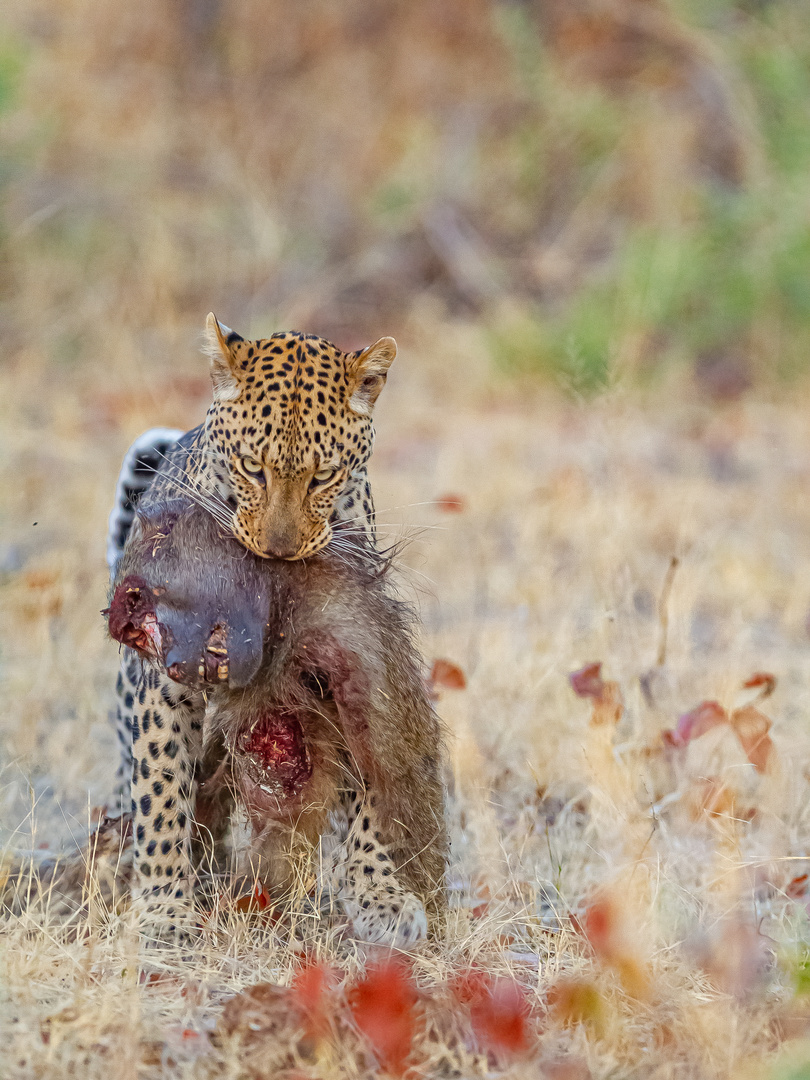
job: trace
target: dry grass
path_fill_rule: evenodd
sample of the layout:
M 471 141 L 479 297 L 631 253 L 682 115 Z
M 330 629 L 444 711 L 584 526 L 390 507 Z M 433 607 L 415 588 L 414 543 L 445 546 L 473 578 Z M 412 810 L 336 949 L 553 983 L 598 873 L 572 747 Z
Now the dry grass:
M 682 386 L 648 402 L 620 389 L 588 406 L 492 383 L 478 331 L 456 323 L 411 334 L 381 406 L 374 481 L 384 522 L 429 526 L 408 549 L 404 578 L 421 603 L 425 652 L 460 662 L 469 679 L 466 691 L 445 691 L 440 708 L 452 731 L 453 917 L 445 943 L 414 961 L 420 984 L 434 986 L 471 963 L 514 976 L 527 988 L 537 1014 L 538 1053 L 547 1064 L 572 1059 L 573 1076 L 763 1076 L 782 1039 L 805 1034 L 804 1004 L 793 1000 L 792 982 L 803 969 L 807 919 L 800 885 L 788 886 L 807 870 L 807 774 L 810 769 L 806 618 L 810 607 L 807 410 L 789 403 L 748 402 L 713 411 Z M 2 401 L 18 402 L 36 387 L 37 428 L 11 411 L 4 419 L 3 547 L 3 825 L 19 844 L 36 822 L 34 844 L 85 833 L 89 806 L 103 801 L 112 779 L 115 746 L 106 722 L 116 660 L 98 615 L 105 593 L 101 537 L 116 465 L 125 442 L 147 420 L 138 406 L 116 432 L 100 437 L 65 383 L 57 393 L 20 366 L 3 374 Z M 3 1032 L 9 1075 L 152 1076 L 239 1075 L 239 1048 L 212 1048 L 189 1032 L 208 1032 L 228 995 L 256 982 L 286 983 L 300 963 L 273 929 L 230 911 L 191 965 L 166 965 L 173 979 L 139 985 L 136 946 L 127 918 L 92 910 L 79 940 L 52 915 L 8 919 L 1 940 L 4 974 Z M 728 732 L 710 731 L 672 761 L 665 754 L 660 732 L 703 698 L 734 705 L 744 678 L 761 669 L 777 675 L 777 692 L 761 706 L 773 720 L 774 756 L 759 776 Z M 597 658 L 620 686 L 626 710 L 617 727 L 590 723 L 590 707 L 569 688 L 568 673 Z M 654 681 L 655 707 L 646 702 L 638 678 L 655 665 L 661 635 L 656 603 L 672 554 L 681 559 L 670 594 L 667 659 Z M 610 925 L 593 956 L 564 917 L 594 906 Z M 351 979 L 363 955 L 324 932 L 316 951 Z M 429 503 L 446 492 L 464 496 L 462 513 L 442 513 Z M 196 407 L 176 403 L 154 418 L 189 423 Z M 543 927 L 548 895 L 555 896 L 564 928 Z M 537 1066 L 517 1064 L 514 1075 L 536 1075 Z M 189 349 L 186 371 L 203 365 Z
M 699 34 L 660 0 L 526 4 L 463 0 L 385 5 L 209 0 L 111 7 L 92 0 L 21 0 L 8 6 L 0 42 L 0 316 L 4 322 L 0 400 L 0 839 L 12 849 L 80 841 L 112 788 L 116 749 L 107 718 L 117 660 L 98 613 L 105 603 L 104 532 L 119 461 L 131 438 L 150 426 L 197 424 L 210 392 L 196 336 L 209 307 L 245 334 L 300 326 L 353 347 L 390 332 L 402 350 L 381 403 L 372 481 L 391 537 L 409 536 L 402 586 L 420 603 L 426 655 L 460 663 L 469 684 L 439 701 L 451 733 L 452 915 L 446 941 L 414 958 L 414 973 L 425 994 L 473 965 L 517 979 L 531 1004 L 532 1057 L 503 1065 L 514 1077 L 799 1080 L 810 1066 L 808 890 L 810 519 L 810 438 L 803 398 L 767 389 L 777 367 L 805 368 L 810 321 L 806 287 L 808 24 L 802 4 L 713 2 L 700 13 L 712 31 Z M 270 924 L 223 906 L 190 965 L 166 957 L 164 980 L 139 981 L 137 941 L 125 911 L 110 914 L 96 896 L 78 925 L 38 908 L 0 925 L 0 1074 L 11 1077 L 271 1077 L 293 1030 L 280 1009 L 278 1038 L 258 1039 L 258 1067 L 238 1040 L 209 1041 L 227 997 L 254 983 L 288 984 L 301 963 Z M 758 773 L 725 725 L 680 749 L 666 748 L 661 733 L 704 699 L 733 710 L 756 695 L 741 684 L 758 670 L 776 675 L 776 693 L 756 706 L 773 721 L 769 767 Z M 299 1075 L 362 1076 L 356 1032 L 348 1031 Z M 568 674 L 595 660 L 621 695 L 623 711 L 574 696 Z M 350 983 L 363 970 L 364 953 L 324 930 L 314 951 Z M 589 404 L 503 373 L 504 365 L 608 390 Z M 665 661 L 658 603 L 673 555 L 680 561 L 668 596 Z M 462 496 L 461 513 L 440 510 L 442 495 Z

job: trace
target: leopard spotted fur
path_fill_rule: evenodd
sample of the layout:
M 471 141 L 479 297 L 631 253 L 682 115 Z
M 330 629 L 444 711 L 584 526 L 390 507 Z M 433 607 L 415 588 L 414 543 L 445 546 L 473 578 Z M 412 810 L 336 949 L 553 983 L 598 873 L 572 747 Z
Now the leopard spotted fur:
M 366 469 L 375 439 L 371 413 L 397 349 L 393 339 L 384 338 L 366 350 L 348 354 L 312 334 L 280 333 L 261 341 L 246 341 L 209 315 L 207 336 L 215 396 L 204 423 L 186 434 L 160 428 L 136 441 L 125 459 L 109 529 L 108 558 L 113 576 L 141 495 L 181 490 L 200 501 L 246 547 L 258 555 L 300 560 L 333 544 L 348 543 L 358 531 L 374 537 L 374 509 Z M 126 649 L 118 682 L 117 728 L 122 750 L 118 790 L 122 810 L 132 810 L 135 892 L 145 912 L 167 917 L 176 927 L 192 919 L 191 828 L 205 704 L 202 695 L 190 692 Z M 386 850 L 384 825 L 375 818 L 373 793 L 347 792 L 336 834 L 331 883 L 359 938 L 407 948 L 425 937 L 427 925 L 423 904 L 396 882 Z

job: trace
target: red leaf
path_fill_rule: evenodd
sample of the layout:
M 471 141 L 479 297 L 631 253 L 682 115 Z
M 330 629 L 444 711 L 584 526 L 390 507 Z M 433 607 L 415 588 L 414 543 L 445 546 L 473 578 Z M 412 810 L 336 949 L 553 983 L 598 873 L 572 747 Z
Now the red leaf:
M 601 661 L 587 665 L 581 669 L 569 675 L 569 680 L 573 690 L 579 697 L 587 697 L 597 700 L 601 699 L 605 685 L 601 675 Z
M 731 718 L 731 725 L 735 732 L 750 763 L 754 765 L 756 771 L 761 773 L 766 770 L 774 747 L 769 734 L 771 722 L 768 718 L 752 705 L 733 711 Z
M 692 780 L 687 790 L 684 803 L 694 821 L 700 820 L 704 814 L 714 818 L 729 817 L 741 817 L 742 813 L 737 806 L 737 802 L 734 792 L 717 777 L 700 777 Z
M 233 904 L 234 910 L 243 913 L 251 913 L 264 911 L 271 904 L 271 900 L 264 886 L 260 884 L 256 884 L 251 892 L 236 899 Z
M 682 715 L 679 719 L 675 729 L 668 729 L 662 732 L 663 741 L 671 746 L 682 747 L 715 727 L 728 722 L 728 715 L 725 709 L 716 701 L 704 701 L 689 712 Z
M 417 1001 L 416 989 L 405 965 L 394 961 L 369 968 L 364 979 L 349 992 L 349 1003 L 356 1024 L 371 1045 L 382 1067 L 395 1076 L 403 1075 L 411 1049 L 415 1028 L 414 1007 Z
M 150 986 L 156 985 L 175 986 L 180 984 L 180 980 L 178 976 L 165 972 L 155 971 L 151 972 L 141 971 L 139 977 L 139 984 Z
M 579 922 L 579 926 L 596 954 L 603 958 L 609 958 L 615 953 L 615 945 L 614 940 L 617 928 L 617 913 L 611 900 L 605 899 L 599 899 L 590 905 Z
M 451 493 L 447 493 L 440 496 L 436 499 L 436 505 L 439 510 L 446 513 L 462 513 L 466 508 L 466 501 L 464 497 L 458 494 Z
M 569 680 L 573 690 L 580 697 L 593 699 L 593 710 L 591 721 L 592 725 L 615 724 L 621 719 L 623 708 L 620 688 L 616 682 L 603 680 L 601 674 L 601 663 L 593 663 L 569 675 Z
M 482 1047 L 499 1055 L 513 1056 L 525 1052 L 530 1044 L 528 1020 L 529 1009 L 525 994 L 519 984 L 510 979 L 498 978 L 492 982 L 487 993 L 471 1003 L 471 1022 L 478 1041 Z
M 591 903 L 579 921 L 577 928 L 584 934 L 597 957 L 615 969 L 626 991 L 636 998 L 643 999 L 648 992 L 648 977 L 637 951 L 637 946 L 625 904 L 618 893 L 606 892 Z
M 327 1028 L 332 1004 L 329 999 L 330 992 L 336 984 L 336 977 L 332 968 L 317 962 L 308 962 L 294 975 L 291 985 L 293 999 L 305 1016 L 307 1021 L 308 1035 L 322 1035 Z
M 789 882 L 785 889 L 786 896 L 794 901 L 805 899 L 807 894 L 809 875 L 805 873 L 796 877 Z
M 765 672 L 757 672 L 743 683 L 744 688 L 755 688 L 762 687 L 763 691 L 760 697 L 763 698 L 772 694 L 776 686 L 776 678 L 773 674 Z
M 440 686 L 448 689 L 461 690 L 466 688 L 466 678 L 462 669 L 447 659 L 435 659 L 427 682 L 434 687 Z

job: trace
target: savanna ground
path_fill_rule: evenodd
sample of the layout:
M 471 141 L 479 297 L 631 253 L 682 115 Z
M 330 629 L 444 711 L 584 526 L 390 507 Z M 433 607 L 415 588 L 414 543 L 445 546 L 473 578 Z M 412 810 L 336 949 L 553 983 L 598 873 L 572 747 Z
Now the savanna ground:
M 440 688 L 439 710 L 449 727 L 450 918 L 445 941 L 415 954 L 406 975 L 325 930 L 309 962 L 294 954 L 265 912 L 224 904 L 207 923 L 205 947 L 190 965 L 166 957 L 163 978 L 142 979 L 130 919 L 95 902 L 72 922 L 40 907 L 4 918 L 0 932 L 3 1077 L 274 1077 L 295 1045 L 297 1075 L 437 1074 L 451 1019 L 472 1049 L 460 1075 L 797 1079 L 810 1074 L 810 719 L 810 425 L 805 368 L 809 336 L 810 23 L 802 4 L 619 2 L 347 5 L 205 2 L 108 8 L 94 0 L 37 0 L 8 8 L 0 60 L 3 363 L 0 369 L 0 689 L 0 828 L 8 850 L 82 842 L 111 789 L 116 749 L 107 718 L 118 655 L 98 613 L 105 603 L 104 532 L 119 462 L 129 441 L 148 426 L 197 424 L 209 392 L 197 336 L 209 308 L 246 335 L 298 326 L 352 347 L 393 332 L 402 350 L 380 404 L 372 481 L 387 536 L 406 539 L 400 588 L 420 607 L 424 655 L 459 665 L 467 688 Z M 437 1042 L 421 1039 L 425 1014 L 442 1027 Z M 232 998 L 255 983 L 276 987 L 255 998 Z

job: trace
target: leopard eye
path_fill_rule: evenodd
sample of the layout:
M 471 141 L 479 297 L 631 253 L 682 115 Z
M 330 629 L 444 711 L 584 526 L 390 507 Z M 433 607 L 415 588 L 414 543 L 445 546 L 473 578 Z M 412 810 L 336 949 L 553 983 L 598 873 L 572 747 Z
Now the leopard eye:
M 333 478 L 337 471 L 337 469 L 333 467 L 328 467 L 317 470 L 314 474 L 312 483 L 317 484 L 323 484 Z
M 261 487 L 266 487 L 266 480 L 262 464 L 256 459 L 250 456 L 240 458 L 239 463 L 243 472 L 248 479 L 255 484 Z

